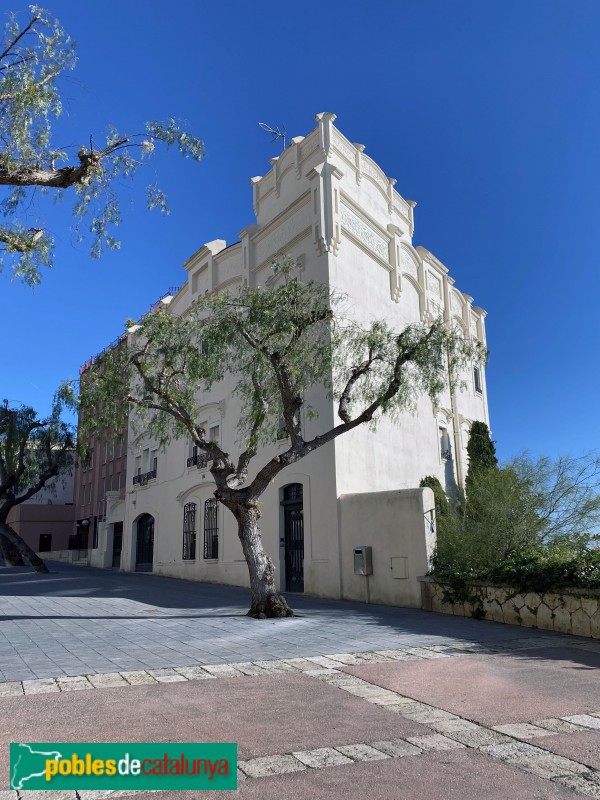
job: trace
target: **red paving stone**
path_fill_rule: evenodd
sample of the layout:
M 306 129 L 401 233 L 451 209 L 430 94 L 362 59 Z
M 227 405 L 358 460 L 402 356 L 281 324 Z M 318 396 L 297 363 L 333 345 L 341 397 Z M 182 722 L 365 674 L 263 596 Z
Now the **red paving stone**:
M 600 732 L 583 732 L 579 733 L 561 734 L 553 736 L 528 740 L 530 744 L 536 746 L 578 762 L 595 769 L 600 770 Z
M 600 682 L 599 678 L 600 655 L 570 648 L 538 648 L 511 654 L 455 656 L 441 659 L 397 662 L 345 668 L 345 671 L 390 690 L 396 691 L 485 725 L 495 725 L 570 715 L 600 710 Z
M 279 674 L 270 676 L 219 679 L 112 689 L 101 689 L 3 699 L 0 709 L 0 787 L 8 784 L 8 743 L 12 741 L 143 741 L 150 742 L 173 741 L 237 741 L 239 759 L 338 745 L 425 735 L 433 731 L 315 679 L 298 674 Z

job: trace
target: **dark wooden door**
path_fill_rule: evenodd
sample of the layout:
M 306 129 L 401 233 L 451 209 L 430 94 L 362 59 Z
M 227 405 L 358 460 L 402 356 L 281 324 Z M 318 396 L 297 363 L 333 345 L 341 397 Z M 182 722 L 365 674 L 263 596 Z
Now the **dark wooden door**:
M 123 522 L 113 524 L 113 541 L 112 564 L 112 568 L 120 568 L 121 564 L 122 543 L 123 533 Z
M 151 572 L 153 567 L 154 522 L 154 518 L 150 515 L 146 514 L 138 519 L 137 528 L 136 559 L 136 564 L 135 571 L 146 572 Z
M 303 513 L 303 488 L 301 484 L 291 484 L 284 489 L 282 504 L 284 511 L 284 538 L 285 560 L 285 590 L 293 592 L 304 592 L 304 536 Z

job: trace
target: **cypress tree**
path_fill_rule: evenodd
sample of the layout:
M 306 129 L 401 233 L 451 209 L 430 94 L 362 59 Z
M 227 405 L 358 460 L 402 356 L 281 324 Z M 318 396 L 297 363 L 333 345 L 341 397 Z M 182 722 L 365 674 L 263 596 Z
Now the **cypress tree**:
M 493 469 L 497 468 L 498 462 L 495 452 L 495 444 L 491 439 L 490 432 L 487 425 L 483 422 L 479 421 L 474 421 L 471 426 L 467 448 L 469 460 L 468 470 L 465 483 L 468 494 L 470 488 L 476 478 L 477 474 L 489 469 Z

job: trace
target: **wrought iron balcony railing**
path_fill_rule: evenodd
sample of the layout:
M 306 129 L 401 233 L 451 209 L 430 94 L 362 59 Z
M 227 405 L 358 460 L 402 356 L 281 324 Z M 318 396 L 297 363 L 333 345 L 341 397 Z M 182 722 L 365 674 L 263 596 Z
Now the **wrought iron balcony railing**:
M 187 467 L 197 466 L 199 469 L 203 469 L 207 467 L 210 459 L 207 453 L 201 452 L 188 457 L 187 462 Z
M 149 480 L 156 479 L 157 475 L 157 470 L 153 468 L 153 470 L 133 476 L 133 485 L 138 485 L 143 486 L 147 484 Z

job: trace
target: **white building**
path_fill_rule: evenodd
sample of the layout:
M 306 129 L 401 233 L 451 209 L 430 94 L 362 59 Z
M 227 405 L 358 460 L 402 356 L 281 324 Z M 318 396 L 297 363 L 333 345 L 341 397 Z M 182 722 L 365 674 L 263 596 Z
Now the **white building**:
M 168 302 L 171 313 L 182 314 L 198 296 L 243 284 L 264 284 L 273 279 L 270 267 L 273 257 L 289 254 L 296 259 L 303 278 L 321 281 L 346 294 L 346 311 L 364 325 L 381 318 L 398 330 L 410 323 L 443 318 L 469 336 L 485 342 L 484 311 L 454 285 L 446 267 L 425 248 L 413 246 L 413 203 L 404 199 L 380 167 L 365 154 L 363 145 L 351 143 L 334 126 L 335 115 L 323 112 L 316 117 L 318 124 L 308 136 L 294 138 L 264 176 L 252 178 L 255 221 L 239 233 L 240 241 L 228 246 L 220 239 L 204 245 L 186 261 L 187 281 Z M 448 490 L 465 482 L 467 437 L 472 420 L 488 421 L 484 371 L 476 367 L 465 372 L 463 389 L 445 393 L 435 408 L 428 397 L 419 397 L 415 410 L 394 423 L 384 418 L 374 432 L 363 426 L 341 437 L 281 473 L 261 500 L 264 547 L 279 567 L 280 589 L 328 596 L 375 600 L 401 605 L 419 605 L 416 576 L 426 571 L 431 548 L 431 490 L 415 490 L 423 476 L 436 475 Z M 115 496 L 91 563 L 108 567 L 112 562 L 112 524 L 123 522 L 121 568 L 207 581 L 247 585 L 248 579 L 233 515 L 214 501 L 212 476 L 185 440 L 174 443 L 162 453 L 154 442 L 136 438 L 130 430 L 125 499 Z M 231 395 L 236 376 L 197 399 L 201 422 L 228 453 L 236 453 L 238 403 Z M 317 386 L 312 403 L 320 410 L 318 419 L 305 421 L 306 439 L 330 428 L 336 420 L 334 405 Z M 358 545 L 373 546 L 373 576 L 354 575 L 352 551 Z M 254 460 L 264 464 L 265 452 Z

